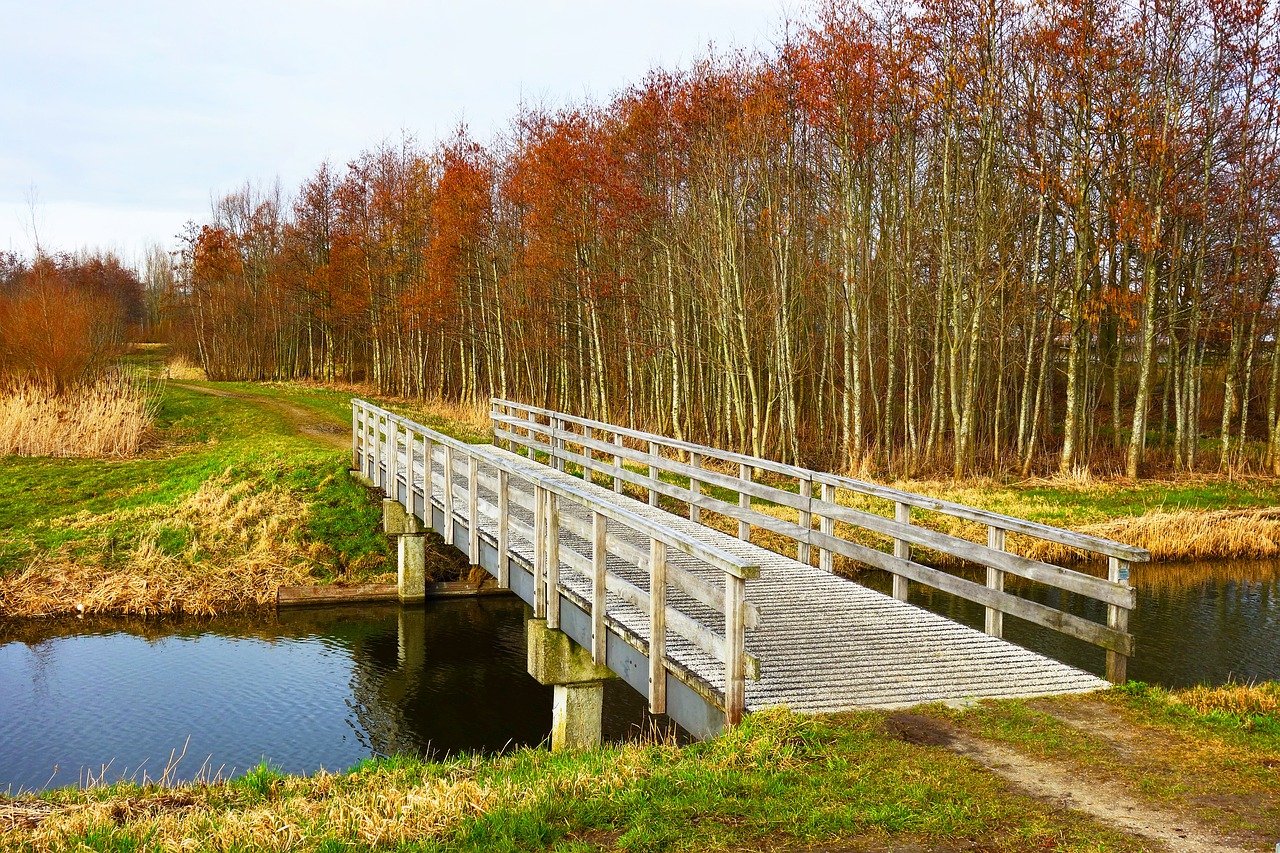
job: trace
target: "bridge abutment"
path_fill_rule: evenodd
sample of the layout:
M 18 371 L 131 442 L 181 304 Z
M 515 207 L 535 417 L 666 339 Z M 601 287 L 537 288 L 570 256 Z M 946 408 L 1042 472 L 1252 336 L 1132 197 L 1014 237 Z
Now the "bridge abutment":
M 551 745 L 552 751 L 589 749 L 600 744 L 602 735 L 603 681 L 618 677 L 607 667 L 594 662 L 589 651 L 576 643 L 562 631 L 548 627 L 546 619 L 529 619 L 526 624 L 528 650 L 527 661 L 529 673 L 542 684 L 553 686 L 553 715 Z

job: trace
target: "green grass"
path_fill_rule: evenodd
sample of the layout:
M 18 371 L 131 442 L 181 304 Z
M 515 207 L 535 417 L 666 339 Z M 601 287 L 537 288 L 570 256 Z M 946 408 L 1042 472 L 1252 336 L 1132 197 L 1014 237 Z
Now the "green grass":
M 294 533 L 302 541 L 324 543 L 332 549 L 336 565 L 370 564 L 387 555 L 387 542 L 379 532 L 380 511 L 367 492 L 346 474 L 350 455 L 320 444 L 298 432 L 289 419 L 275 409 L 241 400 L 217 397 L 169 384 L 165 389 L 156 421 L 157 443 L 141 458 L 125 460 L 0 457 L 0 492 L 11 497 L 0 504 L 0 575 L 20 570 L 35 555 L 64 548 L 74 553 L 130 548 L 139 532 L 128 519 L 128 510 L 176 505 L 212 478 L 227 474 L 232 481 L 247 480 L 262 486 L 279 485 L 304 498 L 312 512 Z M 80 513 L 103 517 L 102 524 L 69 526 L 65 519 Z M 160 537 L 163 550 L 181 550 L 183 541 Z M 317 413 L 329 404 L 325 394 L 310 398 Z
M 252 832 L 252 824 L 272 826 L 298 850 L 565 851 L 612 849 L 629 851 L 779 849 L 841 844 L 955 844 L 1010 851 L 1040 848 L 1073 851 L 1145 849 L 1140 844 L 1090 820 L 1013 793 L 995 777 L 951 752 L 907 743 L 887 734 L 883 714 L 859 713 L 820 719 L 776 711 L 749 716 L 743 725 L 711 741 L 680 747 L 664 744 L 624 744 L 576 754 L 527 749 L 502 757 L 429 762 L 403 757 L 366 762 L 340 777 L 284 778 L 265 766 L 234 782 L 185 789 L 180 820 L 157 820 L 173 792 L 122 785 L 98 791 L 55 790 L 43 798 L 73 811 L 78 806 L 130 801 L 137 818 L 110 825 L 95 820 L 63 834 L 52 824 L 18 850 L 70 850 L 107 838 L 120 849 L 158 849 L 193 837 L 213 849 L 272 850 L 276 839 Z

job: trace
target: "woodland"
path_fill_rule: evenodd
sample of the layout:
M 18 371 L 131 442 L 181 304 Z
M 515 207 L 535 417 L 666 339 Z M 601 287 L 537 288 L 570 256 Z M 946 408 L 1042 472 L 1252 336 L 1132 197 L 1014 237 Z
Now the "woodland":
M 297 188 L 248 184 L 215 200 L 208 220 L 189 224 L 175 253 L 154 252 L 144 272 L 148 321 L 215 379 L 366 382 L 384 394 L 475 403 L 500 395 L 779 459 L 868 475 L 1098 473 L 1134 476 L 1203 470 L 1280 472 L 1280 356 L 1276 278 L 1280 203 L 1278 5 L 1270 0 L 932 0 L 889 3 L 822 2 L 780 25 L 772 47 L 756 52 L 713 51 L 684 69 L 657 69 L 601 103 L 520 106 L 504 131 L 479 141 L 465 127 L 428 145 L 409 135 L 375 144 L 344 165 L 323 163 Z

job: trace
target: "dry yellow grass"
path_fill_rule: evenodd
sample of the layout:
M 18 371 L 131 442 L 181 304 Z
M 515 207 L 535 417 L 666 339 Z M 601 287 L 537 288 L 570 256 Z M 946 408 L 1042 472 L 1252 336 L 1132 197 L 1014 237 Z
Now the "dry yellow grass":
M 21 383 L 0 393 L 0 455 L 83 457 L 126 457 L 134 454 L 140 449 L 154 419 L 156 394 L 146 381 L 115 373 L 100 378 L 97 382 L 56 395 L 36 383 Z
M 299 498 L 279 488 L 262 488 L 224 475 L 209 480 L 178 506 L 157 506 L 97 515 L 85 512 L 59 519 L 54 523 L 87 530 L 141 529 L 136 544 L 121 551 L 104 542 L 87 557 L 73 555 L 69 550 L 37 557 L 25 570 L 0 579 L 0 613 L 9 616 L 51 616 L 76 613 L 107 613 L 147 615 L 182 612 L 201 615 L 273 605 L 278 586 L 302 583 L 308 575 L 308 556 L 289 533 L 307 516 L 308 508 Z
M 1080 526 L 1077 532 L 1123 542 L 1150 550 L 1153 561 L 1231 559 L 1265 559 L 1280 556 L 1280 507 L 1236 510 L 1201 510 L 1170 512 L 1152 512 L 1137 516 Z M 1017 550 L 1032 558 L 1064 565 L 1080 561 L 1082 555 L 1073 549 L 1040 540 L 1021 540 Z
M 206 381 L 208 378 L 204 368 L 183 356 L 179 355 L 169 360 L 166 366 L 166 373 L 169 378 L 180 381 Z
M 1228 684 L 1216 687 L 1199 686 L 1174 692 L 1169 697 L 1171 702 L 1188 706 L 1200 713 L 1224 713 L 1247 719 L 1265 716 L 1280 719 L 1280 684 L 1273 681 L 1256 685 Z

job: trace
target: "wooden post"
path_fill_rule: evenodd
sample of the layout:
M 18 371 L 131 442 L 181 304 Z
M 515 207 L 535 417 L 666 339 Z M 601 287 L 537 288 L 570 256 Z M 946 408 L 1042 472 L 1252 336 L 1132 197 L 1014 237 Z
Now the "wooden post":
M 648 499 L 649 506 L 658 507 L 658 492 L 651 486 L 649 490 Z M 652 464 L 649 467 L 649 474 L 650 480 L 656 482 L 658 479 L 658 468 Z M 659 453 L 659 448 L 657 442 L 649 441 L 649 452 L 651 456 L 657 456 Z
M 434 444 L 428 436 L 424 435 L 423 440 L 424 472 L 424 508 L 426 527 L 431 529 L 432 523 L 433 468 Z
M 1127 655 L 1108 650 L 1106 654 L 1106 679 L 1116 686 L 1127 682 Z M 1108 627 L 1120 632 L 1128 633 L 1128 623 L 1129 613 L 1128 609 L 1114 604 L 1108 604 Z M 1130 563 L 1115 557 L 1109 557 L 1108 568 L 1108 580 L 1129 586 L 1128 577 Z
M 750 542 L 750 524 L 744 520 L 739 520 L 738 525 L 738 539 L 745 541 Z M 752 478 L 752 467 L 744 463 L 740 465 L 740 480 L 750 482 Z M 751 496 L 745 492 L 739 492 L 739 507 L 745 509 L 749 509 L 751 504 Z
M 536 453 L 533 445 L 537 442 L 537 436 L 534 428 L 537 423 L 537 418 L 534 412 L 531 410 L 527 412 L 527 419 L 531 425 L 528 430 L 528 434 L 529 446 L 527 447 L 528 459 L 536 461 Z
M 501 588 L 506 589 L 510 587 L 509 500 L 509 473 L 503 469 L 498 471 L 498 532 L 497 536 L 498 566 L 498 581 Z
M 395 451 L 395 440 L 393 434 L 393 422 L 389 414 L 383 417 L 384 425 L 383 435 L 385 442 L 383 449 L 383 465 L 384 469 L 383 488 L 384 494 L 388 497 L 394 497 L 394 465 L 393 458 Z
M 702 480 L 691 478 L 690 483 L 690 487 L 691 497 L 695 500 L 701 497 L 702 491 Z M 689 506 L 689 520 L 696 523 L 700 523 L 700 507 L 691 500 Z M 701 454 L 692 451 L 690 459 L 692 467 L 696 469 L 701 468 Z
M 360 409 L 358 404 L 352 403 L 352 461 L 351 470 L 356 471 L 361 470 L 360 458 L 359 414 Z
M 449 445 L 445 445 L 444 452 L 444 481 L 443 508 L 445 519 L 444 539 L 446 544 L 455 545 L 455 539 L 453 513 L 453 483 L 454 461 L 454 449 Z
M 614 456 L 614 466 L 613 485 L 615 493 L 622 493 L 623 489 L 623 481 L 619 475 L 622 468 L 622 457 L 616 453 Z M 623 443 L 623 438 L 621 434 L 615 432 L 613 442 L 618 447 L 622 447 Z
M 560 598 L 558 590 L 560 567 L 560 530 L 559 497 L 555 493 L 547 492 L 546 497 L 547 505 L 547 544 L 548 552 L 546 565 L 547 571 L 547 627 L 558 630 L 560 613 Z
M 811 544 L 808 540 L 809 532 L 812 528 L 812 514 L 811 509 L 799 510 L 799 523 L 806 531 L 806 539 L 797 543 L 797 561 L 807 565 L 811 565 Z M 807 477 L 799 481 L 799 493 L 802 499 L 811 507 L 812 491 L 812 480 Z
M 405 429 L 406 437 L 406 489 L 405 502 L 406 512 L 410 515 L 414 514 L 413 498 L 414 494 L 414 476 L 416 443 L 414 430 L 407 424 Z
M 601 512 L 593 512 L 592 525 L 592 655 L 594 663 L 602 665 L 606 663 L 607 631 L 605 623 L 607 582 L 607 519 Z
M 819 548 L 819 569 L 833 574 L 834 568 L 833 552 L 824 546 Z M 827 483 L 821 483 L 821 500 L 828 503 L 836 503 L 835 487 Z M 828 516 L 820 516 L 819 520 L 820 532 L 829 536 L 834 536 L 834 519 Z
M 651 636 L 649 646 L 649 709 L 652 714 L 666 713 L 666 677 L 665 656 L 666 622 L 666 544 L 656 539 L 650 539 L 650 618 Z
M 892 592 L 894 598 L 901 601 L 907 601 L 909 593 L 909 582 L 907 578 L 894 573 Z M 911 543 L 900 539 L 894 539 L 894 556 L 907 560 L 911 560 Z M 910 505 L 900 502 L 895 502 L 895 520 L 903 524 L 910 524 L 911 509 Z
M 741 578 L 726 572 L 725 577 L 725 661 L 726 671 L 725 704 L 726 724 L 732 726 L 741 722 L 745 706 L 745 581 Z
M 467 459 L 468 475 L 468 515 L 469 521 L 468 554 L 471 565 L 478 565 L 480 561 L 480 529 L 478 485 L 478 458 L 469 452 Z
M 533 568 L 534 598 L 534 619 L 545 619 L 547 615 L 545 578 L 546 570 L 546 491 L 541 485 L 535 485 L 534 496 L 534 564 Z
M 550 445 L 553 449 L 553 467 L 558 471 L 563 472 L 566 470 L 565 461 L 563 454 L 566 446 L 563 437 L 559 434 L 563 432 L 564 423 L 562 419 L 557 417 L 551 419 L 550 429 L 552 430 Z
M 1002 637 L 1003 619 L 1003 612 L 987 606 L 985 610 L 985 632 L 989 635 L 995 637 Z M 1004 551 L 1006 546 L 1006 531 L 994 526 L 988 526 L 988 548 L 999 551 Z M 992 590 L 1002 591 L 1004 587 L 1004 573 L 992 567 L 986 567 L 986 586 Z
M 509 450 L 509 443 L 504 440 L 499 441 L 496 437 L 496 432 L 498 428 L 498 423 L 497 418 L 500 413 L 500 407 L 496 400 L 491 400 L 491 433 L 495 436 L 495 445 Z

